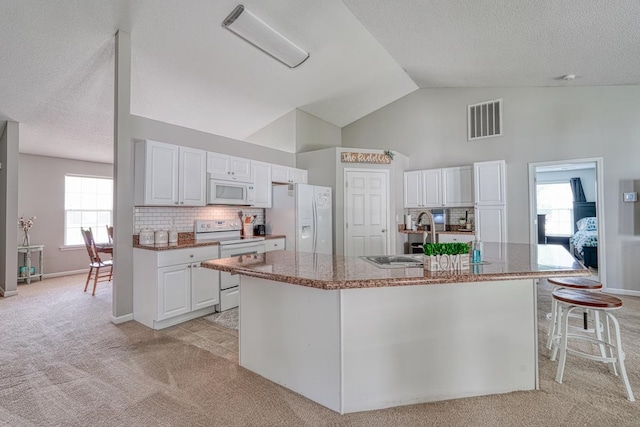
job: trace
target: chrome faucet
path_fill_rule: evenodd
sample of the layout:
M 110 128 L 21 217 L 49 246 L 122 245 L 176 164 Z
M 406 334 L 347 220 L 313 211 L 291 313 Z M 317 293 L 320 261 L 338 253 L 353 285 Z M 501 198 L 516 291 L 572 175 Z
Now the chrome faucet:
M 417 217 L 416 222 L 416 226 L 422 225 L 422 218 L 425 214 L 428 217 L 430 229 L 430 232 L 428 231 L 425 229 L 423 232 L 423 244 L 427 243 L 428 234 L 431 233 L 431 243 L 436 243 L 435 224 L 434 218 L 432 213 L 430 210 L 426 210 L 420 212 Z

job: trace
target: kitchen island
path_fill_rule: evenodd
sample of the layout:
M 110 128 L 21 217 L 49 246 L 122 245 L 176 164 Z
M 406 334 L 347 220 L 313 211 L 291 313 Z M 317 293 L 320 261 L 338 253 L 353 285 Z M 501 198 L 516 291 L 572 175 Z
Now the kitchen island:
M 536 278 L 557 276 L 585 276 L 590 273 L 561 246 L 503 244 L 499 252 L 504 258 L 456 272 L 431 272 L 418 268 L 379 268 L 360 258 L 281 251 L 205 262 L 204 267 L 240 274 L 240 365 L 340 413 L 347 413 L 409 404 L 538 388 L 536 300 Z

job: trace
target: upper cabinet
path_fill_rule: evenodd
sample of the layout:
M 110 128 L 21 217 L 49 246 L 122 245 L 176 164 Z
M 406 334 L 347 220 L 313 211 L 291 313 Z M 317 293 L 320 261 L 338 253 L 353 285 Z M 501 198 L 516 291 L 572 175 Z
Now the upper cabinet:
M 404 172 L 404 208 L 415 208 L 428 207 L 426 208 L 469 206 L 473 205 L 473 175 L 471 166 L 413 171 Z
M 136 142 L 135 147 L 135 178 L 134 189 L 136 205 L 159 206 L 206 206 L 206 151 L 148 140 Z
M 506 205 L 506 176 L 505 178 L 506 165 L 504 160 L 498 160 L 496 161 L 478 162 L 474 164 L 475 198 L 475 203 L 477 206 L 490 205 Z
M 268 163 L 253 161 L 251 162 L 252 174 L 254 178 L 254 201 L 253 206 L 260 208 L 272 208 L 272 165 Z
M 307 171 L 302 169 L 298 169 L 280 165 L 276 165 L 272 165 L 271 179 L 273 183 L 298 183 L 307 184 Z
M 207 152 L 206 165 L 207 163 L 206 172 L 209 173 L 212 179 L 227 180 L 242 182 L 253 182 L 253 179 L 251 165 L 251 161 L 248 159 L 241 158 L 213 152 Z

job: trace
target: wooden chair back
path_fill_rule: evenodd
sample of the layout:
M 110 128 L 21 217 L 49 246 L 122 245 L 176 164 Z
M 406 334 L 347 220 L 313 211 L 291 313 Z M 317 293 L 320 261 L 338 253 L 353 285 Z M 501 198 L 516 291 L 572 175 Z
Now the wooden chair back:
M 91 228 L 85 229 L 87 230 L 81 228 L 81 231 L 90 260 L 91 263 L 102 263 L 97 249 Z
M 107 224 L 106 229 L 107 227 L 107 232 L 108 236 L 109 244 L 113 244 L 113 226 L 108 226 Z

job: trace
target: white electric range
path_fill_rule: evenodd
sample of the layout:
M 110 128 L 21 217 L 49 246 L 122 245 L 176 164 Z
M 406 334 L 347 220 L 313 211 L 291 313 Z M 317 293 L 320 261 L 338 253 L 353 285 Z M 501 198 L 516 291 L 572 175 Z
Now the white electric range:
M 220 249 L 219 258 L 225 258 L 246 255 L 256 254 L 265 252 L 264 237 L 245 237 L 241 236 L 242 225 L 240 220 L 196 220 L 194 227 L 195 240 L 198 242 L 207 241 L 220 243 Z M 239 275 L 232 275 L 226 272 L 220 272 L 220 303 L 218 307 L 218 311 L 224 311 L 238 306 L 239 294 Z

